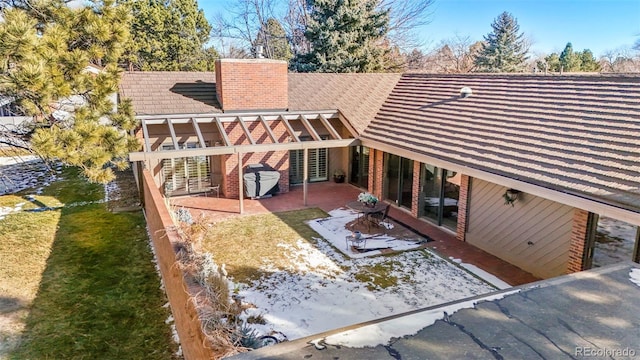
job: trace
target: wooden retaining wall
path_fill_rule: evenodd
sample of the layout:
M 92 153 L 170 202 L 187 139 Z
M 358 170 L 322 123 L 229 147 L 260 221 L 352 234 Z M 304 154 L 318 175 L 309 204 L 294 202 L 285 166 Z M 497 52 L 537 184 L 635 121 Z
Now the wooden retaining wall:
M 145 169 L 142 173 L 143 199 L 147 223 L 151 236 L 160 270 L 175 322 L 176 329 L 178 333 L 184 357 L 187 360 L 213 359 L 214 355 L 202 330 L 202 326 L 193 302 L 191 301 L 186 280 L 182 272 L 176 264 L 176 254 L 173 246 L 179 239 L 178 235 L 162 196 L 155 183 L 149 171 Z

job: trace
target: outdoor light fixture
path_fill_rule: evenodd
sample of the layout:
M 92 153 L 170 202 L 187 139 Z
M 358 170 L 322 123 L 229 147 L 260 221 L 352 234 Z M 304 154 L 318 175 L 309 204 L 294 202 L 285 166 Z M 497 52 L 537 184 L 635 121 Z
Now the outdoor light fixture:
M 514 189 L 508 188 L 503 195 L 503 199 L 505 200 L 505 205 L 509 205 L 514 206 L 514 202 L 519 199 L 518 198 L 521 191 Z
M 468 87 L 463 87 L 460 91 L 460 95 L 463 99 L 464 98 L 468 97 L 472 95 L 472 89 Z

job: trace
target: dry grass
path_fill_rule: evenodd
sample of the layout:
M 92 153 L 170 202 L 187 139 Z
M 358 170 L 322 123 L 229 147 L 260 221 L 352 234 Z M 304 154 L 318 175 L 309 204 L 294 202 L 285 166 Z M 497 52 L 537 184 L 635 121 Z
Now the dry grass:
M 317 233 L 304 223 L 304 221 L 328 216 L 325 212 L 319 209 L 301 210 L 236 218 L 218 223 L 209 231 L 202 243 L 203 250 L 212 253 L 217 264 L 225 264 L 229 275 L 237 282 L 246 282 L 259 279 L 264 273 L 260 268 L 263 263 L 267 262 L 280 269 L 286 268 L 291 262 L 286 253 L 277 246 L 282 243 L 294 245 L 301 238 L 313 243 L 313 237 L 320 237 Z

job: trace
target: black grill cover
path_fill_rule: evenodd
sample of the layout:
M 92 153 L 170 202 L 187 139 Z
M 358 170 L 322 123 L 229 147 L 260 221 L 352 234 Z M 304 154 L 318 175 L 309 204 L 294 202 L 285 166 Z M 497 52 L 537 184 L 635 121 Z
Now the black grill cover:
M 280 178 L 280 173 L 269 166 L 264 164 L 255 164 L 253 165 L 249 165 L 245 168 L 243 177 L 244 183 L 245 193 L 247 197 L 256 198 L 276 194 L 279 190 L 278 182 Z

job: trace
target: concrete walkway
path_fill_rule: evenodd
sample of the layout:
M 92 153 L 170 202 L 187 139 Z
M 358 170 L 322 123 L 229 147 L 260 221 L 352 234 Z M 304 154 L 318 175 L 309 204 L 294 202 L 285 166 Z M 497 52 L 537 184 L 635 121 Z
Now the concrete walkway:
M 451 257 L 476 266 L 481 269 L 496 276 L 510 285 L 520 285 L 539 280 L 539 278 L 484 251 L 466 243 L 456 239 L 454 234 L 431 224 L 424 220 L 414 218 L 404 210 L 392 207 L 390 211 L 390 218 L 433 240 L 425 245 L 445 258 Z M 296 210 L 317 207 L 327 212 L 334 209 L 342 207 L 348 202 L 356 199 L 358 194 L 364 190 L 348 184 L 336 184 L 332 182 L 323 182 L 309 185 L 307 206 L 303 202 L 303 190 L 301 186 L 292 186 L 290 192 L 259 200 L 244 199 L 244 215 L 251 215 Z M 187 197 L 171 198 L 171 206 L 189 208 L 194 216 L 204 214 L 215 222 L 234 217 L 240 216 L 238 199 L 230 199 L 199 196 L 201 197 Z

